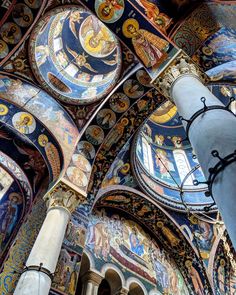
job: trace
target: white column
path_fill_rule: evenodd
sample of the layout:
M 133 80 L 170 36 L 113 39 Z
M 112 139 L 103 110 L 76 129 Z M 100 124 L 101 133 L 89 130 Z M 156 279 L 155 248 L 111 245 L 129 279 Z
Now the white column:
M 214 167 L 220 160 L 212 155 L 212 151 L 217 150 L 221 159 L 233 153 L 236 149 L 236 117 L 224 108 L 220 109 L 214 109 L 204 112 L 193 120 L 189 128 L 188 138 L 197 156 L 203 172 L 207 180 L 209 176 L 209 169 Z M 209 90 L 202 82 L 203 75 L 195 64 L 193 64 L 189 58 L 181 57 L 165 71 L 161 78 L 156 79 L 156 87 L 172 100 L 176 105 L 179 113 L 183 118 L 189 120 L 198 111 L 203 109 L 204 105 L 200 98 L 204 97 L 206 106 L 212 106 L 225 107 Z M 235 183 L 236 175 L 236 162 L 234 161 L 217 174 L 212 186 L 212 195 L 217 205 L 235 249 L 236 249 L 236 187 Z M 187 123 L 183 121 L 184 126 L 186 129 Z
M 14 293 L 14 295 L 48 295 L 51 285 L 51 276 L 55 271 L 66 229 L 71 213 L 82 199 L 77 193 L 62 183 L 59 183 L 51 192 L 47 194 L 45 199 L 48 201 L 48 212 L 40 231 L 29 256 L 27 260 L 25 269 L 20 278 Z
M 82 281 L 83 286 L 82 289 L 82 295 L 96 295 L 98 294 L 98 290 L 99 286 L 101 283 L 103 279 L 103 277 L 99 275 L 99 274 L 92 271 L 89 271 L 83 275 L 81 279 Z

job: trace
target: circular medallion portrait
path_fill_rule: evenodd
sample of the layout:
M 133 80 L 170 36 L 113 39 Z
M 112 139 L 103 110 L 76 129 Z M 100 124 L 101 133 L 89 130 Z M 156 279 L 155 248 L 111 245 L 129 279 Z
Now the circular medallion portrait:
M 142 84 L 144 86 L 148 87 L 152 87 L 151 83 L 150 85 L 151 81 L 151 78 L 148 73 L 144 70 L 139 70 L 136 74 L 137 79 L 141 85 Z
M 71 182 L 79 187 L 86 187 L 88 183 L 88 179 L 86 175 L 83 171 L 76 167 L 69 167 L 66 173 L 68 177 Z
M 18 25 L 21 27 L 27 27 L 31 25 L 33 21 L 33 14 L 31 10 L 27 5 L 19 3 L 15 5 L 13 11 L 12 10 L 12 15 L 13 19 L 16 23 Z
M 90 142 L 86 141 L 82 141 L 78 143 L 77 148 L 78 153 L 82 155 L 87 159 L 90 160 L 94 159 L 95 155 L 95 150 L 93 146 Z
M 0 57 L 1 59 L 6 57 L 9 52 L 9 49 L 7 44 L 2 40 L 0 40 Z
M 87 140 L 94 145 L 100 145 L 104 139 L 104 134 L 103 129 L 96 125 L 92 125 L 88 127 L 85 133 L 86 137 Z
M 110 104 L 111 109 L 117 113 L 122 113 L 129 109 L 130 104 L 130 100 L 129 99 L 125 94 L 121 93 L 116 93 L 112 95 L 109 102 Z
M 24 134 L 29 134 L 33 133 L 36 128 L 36 124 L 35 120 L 31 114 L 24 112 L 18 112 L 13 116 L 12 121 L 13 126 L 21 133 Z
M 128 97 L 136 99 L 140 97 L 144 94 L 144 89 L 142 85 L 137 81 L 133 79 L 129 79 L 124 83 L 123 88 L 124 92 Z
M 43 16 L 33 30 L 29 43 L 30 60 L 31 66 L 35 76 L 40 83 L 44 85 L 45 89 L 58 99 L 67 103 L 80 105 L 87 104 L 97 101 L 106 96 L 116 83 L 119 77 L 122 59 L 120 46 L 118 41 L 112 32 L 96 17 L 86 10 L 77 6 L 57 7 L 50 11 Z
M 110 129 L 115 124 L 116 120 L 116 116 L 114 112 L 112 110 L 108 109 L 103 109 L 99 111 L 97 115 L 97 121 L 98 125 L 104 129 Z
M 72 156 L 72 160 L 74 164 L 74 165 L 83 171 L 87 173 L 89 173 L 91 170 L 91 166 L 88 160 L 81 154 L 75 154 Z
M 6 43 L 11 44 L 17 44 L 20 40 L 22 36 L 21 29 L 16 24 L 11 22 L 7 22 L 2 26 L 0 30 L 0 34 L 2 38 Z
M 7 106 L 3 104 L 0 104 L 0 116 L 3 116 L 7 114 L 8 112 L 9 111 Z
M 97 15 L 103 22 L 108 23 L 113 23 L 120 19 L 123 14 L 124 10 L 124 0 L 106 1 L 108 0 L 95 0 L 95 10 Z

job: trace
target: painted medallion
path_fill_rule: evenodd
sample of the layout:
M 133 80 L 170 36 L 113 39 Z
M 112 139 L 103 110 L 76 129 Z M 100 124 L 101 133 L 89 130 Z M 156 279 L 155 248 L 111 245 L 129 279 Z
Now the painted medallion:
M 97 15 L 103 22 L 108 23 L 113 23 L 120 19 L 123 14 L 124 10 L 124 0 L 109 1 L 105 0 L 96 0 L 95 3 L 95 10 Z
M 97 18 L 78 6 L 69 6 L 61 8 L 57 8 L 50 11 L 40 20 L 32 33 L 30 41 L 30 57 L 32 69 L 38 81 L 44 85 L 45 89 L 57 98 L 65 102 L 75 104 L 87 104 L 98 100 L 105 96 L 113 87 L 118 79 L 121 66 L 121 52 L 118 41 L 111 31 L 104 26 Z

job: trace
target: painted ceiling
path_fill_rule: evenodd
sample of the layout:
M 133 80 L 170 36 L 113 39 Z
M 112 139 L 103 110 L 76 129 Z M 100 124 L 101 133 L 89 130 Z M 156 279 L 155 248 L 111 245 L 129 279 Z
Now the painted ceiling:
M 220 236 L 214 223 L 218 218 L 216 206 L 211 207 L 212 211 L 205 220 L 204 207 L 212 206 L 213 200 L 205 195 L 205 187 L 195 187 L 192 180 L 204 181 L 204 177 L 189 142 L 184 140 L 186 136 L 176 108 L 151 86 L 151 80 L 182 48 L 211 78 L 208 88 L 226 105 L 236 95 L 235 76 L 235 1 L 124 0 L 110 1 L 101 0 L 89 1 L 61 1 L 25 0 L 21 1 L 2 1 L 0 5 L 0 127 L 1 135 L 0 164 L 14 176 L 15 192 L 23 195 L 28 205 L 23 208 L 22 202 L 17 203 L 19 212 L 16 224 L 28 210 L 31 203 L 42 187 L 49 187 L 61 176 L 74 187 L 87 194 L 86 200 L 77 209 L 72 218 L 72 222 L 82 234 L 99 221 L 105 223 L 103 218 L 90 220 L 90 226 L 88 216 L 94 206 L 99 210 L 112 208 L 129 220 L 133 219 L 147 229 L 167 252 L 172 251 L 185 280 L 194 289 L 194 283 L 188 274 L 190 263 L 210 289 L 211 274 L 220 295 L 233 288 L 230 277 L 226 278 L 227 283 L 223 287 L 219 279 L 223 272 L 229 270 L 227 255 L 221 258 L 221 249 L 225 247 L 216 240 Z M 84 245 L 81 237 L 78 248 L 75 241 L 64 241 L 64 250 L 80 259 Z M 27 251 L 27 238 L 18 239 L 12 251 Z M 36 234 L 40 221 L 34 220 L 35 228 L 29 218 L 23 228 L 23 236 L 31 235 L 26 230 L 31 226 Z M 186 215 L 186 208 L 202 216 L 197 224 L 193 216 Z M 2 252 L 7 251 L 11 235 L 9 227 Z M 6 195 L 0 206 L 12 206 L 10 195 Z M 45 209 L 39 201 L 33 212 Z M 96 261 L 106 260 L 101 252 Z M 171 236 L 176 238 L 176 244 L 171 245 Z M 231 110 L 236 112 L 235 103 L 231 103 Z M 10 277 L 17 277 L 11 268 Z M 88 243 L 88 251 L 94 246 Z M 199 254 L 203 260 L 205 267 L 199 259 Z M 12 288 L 11 282 L 5 288 Z M 19 230 L 16 225 L 14 234 Z M 225 259 L 224 266 L 220 259 Z M 191 170 L 189 177 L 185 178 Z

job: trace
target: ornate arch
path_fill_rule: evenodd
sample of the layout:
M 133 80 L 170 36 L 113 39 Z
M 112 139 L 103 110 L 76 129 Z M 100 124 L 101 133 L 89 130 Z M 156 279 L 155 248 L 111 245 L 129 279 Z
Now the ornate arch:
M 195 294 L 192 278 L 189 275 L 191 268 L 195 269 L 195 276 L 197 271 L 197 273 L 202 282 L 202 286 L 205 286 L 205 290 L 211 292 L 212 288 L 209 279 L 209 275 L 201 261 L 193 244 L 188 239 L 173 219 L 167 212 L 145 195 L 136 190 L 122 186 L 114 186 L 104 190 L 100 190 L 97 195 L 95 203 L 95 208 L 112 208 L 124 212 L 132 217 L 145 228 L 154 235 L 159 244 L 171 255 L 177 264 L 188 286 L 190 286 L 191 294 Z

